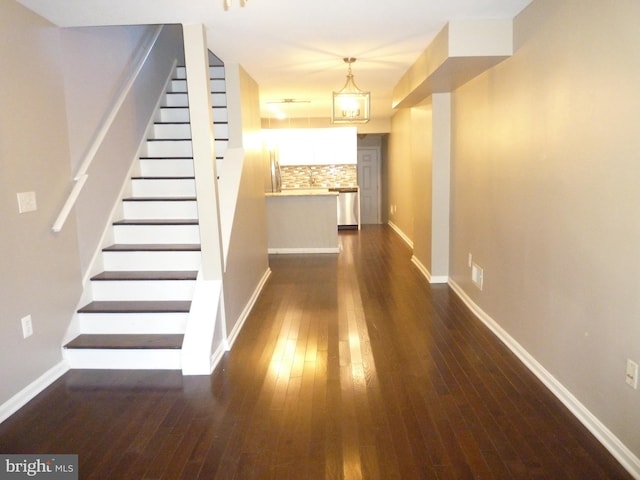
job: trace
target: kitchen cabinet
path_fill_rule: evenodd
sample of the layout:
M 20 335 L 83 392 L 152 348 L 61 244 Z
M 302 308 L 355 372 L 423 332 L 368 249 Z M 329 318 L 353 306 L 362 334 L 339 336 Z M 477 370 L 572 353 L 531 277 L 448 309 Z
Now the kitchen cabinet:
M 264 130 L 267 145 L 271 148 L 276 148 L 278 152 L 279 162 L 282 166 L 302 165 L 357 164 L 357 127 L 339 127 L 334 128 L 286 129 L 270 129 Z

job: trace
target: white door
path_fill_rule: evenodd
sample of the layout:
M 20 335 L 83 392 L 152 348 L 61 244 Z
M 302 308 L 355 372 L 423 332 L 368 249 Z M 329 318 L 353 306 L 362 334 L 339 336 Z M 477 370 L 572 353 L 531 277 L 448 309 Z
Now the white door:
M 360 195 L 360 224 L 377 224 L 381 223 L 380 206 L 380 149 L 376 147 L 367 148 L 363 147 L 358 149 L 357 156 L 357 172 Z

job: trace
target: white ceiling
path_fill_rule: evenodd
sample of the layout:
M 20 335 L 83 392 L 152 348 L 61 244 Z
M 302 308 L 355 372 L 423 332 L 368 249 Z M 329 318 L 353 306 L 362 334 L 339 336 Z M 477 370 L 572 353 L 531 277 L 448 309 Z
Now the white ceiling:
M 443 26 L 451 20 L 512 18 L 532 0 L 246 0 L 246 5 L 241 6 L 242 0 L 233 0 L 229 9 L 225 11 L 222 0 L 18 0 L 24 5 L 59 26 L 82 26 L 172 23 L 201 23 L 206 24 L 209 48 L 226 63 L 240 63 L 259 84 L 263 116 L 268 116 L 267 103 L 286 99 L 307 100 L 311 103 L 287 105 L 287 111 L 292 117 L 329 117 L 331 105 L 331 92 L 342 88 L 348 71 L 342 57 L 352 56 L 358 59 L 353 66 L 354 77 L 360 89 L 372 91 L 372 118 L 388 118 L 391 114 L 391 96 L 395 84 Z

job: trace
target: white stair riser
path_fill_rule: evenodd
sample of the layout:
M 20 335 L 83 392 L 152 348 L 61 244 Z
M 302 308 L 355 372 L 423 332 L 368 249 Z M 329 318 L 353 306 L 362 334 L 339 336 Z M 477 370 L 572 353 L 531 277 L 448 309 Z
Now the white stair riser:
M 161 108 L 159 116 L 157 121 L 166 122 L 190 122 L 189 109 L 187 108 Z
M 214 143 L 215 153 L 216 157 L 223 157 L 227 150 L 228 146 L 228 141 L 226 140 L 215 140 Z
M 127 280 L 93 280 L 91 284 L 94 301 L 131 301 L 192 300 L 195 286 L 195 280 L 137 280 L 133 281 Z
M 105 251 L 103 255 L 104 270 L 123 271 L 139 271 L 186 270 L 198 270 L 201 264 L 201 255 L 200 251 L 133 251 L 119 252 Z
M 163 140 L 155 141 L 151 140 L 147 142 L 146 148 L 148 157 L 191 157 L 193 154 L 191 139 L 186 140 Z
M 179 107 L 188 107 L 188 96 L 186 92 L 184 93 L 167 93 L 165 96 L 165 100 L 162 106 Z
M 224 79 L 225 77 L 225 69 L 224 65 L 216 65 L 214 66 L 209 66 L 209 72 L 210 80 L 219 79 Z
M 117 244 L 191 244 L 200 242 L 199 228 L 198 225 L 114 225 L 113 228 L 114 239 Z
M 224 66 L 220 65 L 214 66 L 209 66 L 209 75 L 211 79 L 221 78 L 225 78 Z M 183 79 L 186 78 L 186 69 L 182 66 L 176 67 L 175 78 L 179 78 Z
M 179 123 L 175 124 L 155 124 L 153 129 L 154 138 L 159 139 L 191 139 L 191 129 L 189 123 Z
M 211 79 L 210 82 L 210 86 L 211 92 L 226 92 L 226 83 L 224 79 Z
M 220 139 L 228 139 L 229 137 L 229 131 L 228 124 L 224 123 L 220 124 L 214 124 L 214 137 Z
M 213 121 L 216 122 L 228 122 L 228 115 L 226 107 L 224 108 L 212 108 L 213 112 Z
M 141 349 L 137 350 L 119 349 L 65 349 L 65 357 L 71 369 L 138 369 L 161 370 L 180 370 L 182 367 L 181 355 L 181 350 L 177 349 L 162 350 L 160 349 Z
M 193 159 L 153 159 L 140 159 L 139 162 L 141 176 L 146 177 L 194 177 Z
M 143 219 L 192 219 L 194 220 L 198 218 L 197 201 L 127 201 L 123 203 L 124 218 L 132 220 Z
M 196 197 L 195 181 L 191 179 L 132 179 L 132 193 L 134 197 Z
M 211 98 L 212 106 L 215 107 L 223 107 L 227 106 L 226 97 L 226 93 L 213 93 L 211 94 Z
M 169 91 L 174 92 L 187 92 L 187 86 L 186 79 L 175 79 L 170 82 L 169 89 Z
M 188 313 L 123 314 L 95 313 L 89 314 L 83 313 L 79 315 L 79 324 L 80 332 L 84 334 L 185 334 L 188 318 Z
M 225 73 L 224 66 L 222 65 L 219 65 L 215 66 L 210 66 L 209 69 L 209 73 L 210 79 L 216 79 L 225 78 Z

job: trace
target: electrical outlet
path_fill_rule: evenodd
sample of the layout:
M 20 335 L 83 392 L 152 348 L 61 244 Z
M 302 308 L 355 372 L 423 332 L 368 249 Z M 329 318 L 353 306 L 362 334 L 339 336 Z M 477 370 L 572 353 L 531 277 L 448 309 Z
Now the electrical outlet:
M 18 207 L 19 213 L 23 213 L 32 212 L 37 210 L 36 194 L 32 191 L 26 192 L 17 193 Z
M 27 338 L 33 334 L 33 327 L 31 315 L 27 315 L 21 319 L 22 330 L 23 334 L 23 338 Z
M 483 270 L 480 266 L 475 263 L 472 263 L 471 278 L 474 284 L 481 290 L 483 289 Z
M 626 369 L 626 383 L 633 388 L 636 389 L 638 388 L 638 364 L 632 360 L 628 359 Z

